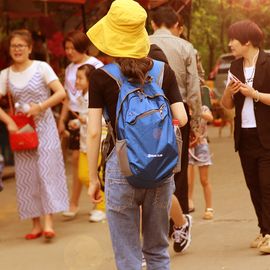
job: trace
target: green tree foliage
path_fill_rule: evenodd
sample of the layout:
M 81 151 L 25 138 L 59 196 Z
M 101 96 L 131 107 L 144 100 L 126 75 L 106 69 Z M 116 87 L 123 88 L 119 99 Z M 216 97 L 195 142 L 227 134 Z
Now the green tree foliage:
M 265 37 L 265 41 L 261 44 L 263 49 L 270 49 L 270 1 L 268 0 L 192 0 L 191 23 L 191 28 L 190 41 L 202 56 L 202 63 L 207 75 L 213 69 L 220 54 L 230 52 L 230 50 L 228 46 L 229 40 L 227 36 L 227 30 L 232 23 L 246 19 L 250 19 L 257 23 L 264 33 Z

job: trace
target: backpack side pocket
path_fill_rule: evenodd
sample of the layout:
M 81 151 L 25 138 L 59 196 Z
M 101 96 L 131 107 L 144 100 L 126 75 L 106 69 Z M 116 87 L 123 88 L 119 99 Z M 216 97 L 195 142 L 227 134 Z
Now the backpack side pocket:
M 116 147 L 116 152 L 118 160 L 119 167 L 123 174 L 127 177 L 128 177 L 134 174 L 132 172 L 129 165 L 129 161 L 127 151 L 127 143 L 125 139 L 123 140 L 116 140 L 115 149 Z

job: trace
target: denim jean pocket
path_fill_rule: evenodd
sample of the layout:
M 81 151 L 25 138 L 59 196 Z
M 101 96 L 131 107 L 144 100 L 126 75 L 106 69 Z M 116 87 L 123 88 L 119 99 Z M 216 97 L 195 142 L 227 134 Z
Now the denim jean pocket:
M 156 191 L 155 204 L 159 206 L 164 209 L 168 207 L 171 203 L 172 199 L 172 196 L 175 190 L 174 176 L 173 178 L 173 176 L 167 180 L 160 186 L 156 188 Z
M 117 179 L 108 178 L 107 189 L 108 187 L 107 194 L 107 204 L 116 211 L 121 211 L 125 209 L 131 205 L 134 198 L 135 192 L 135 188 L 134 188 L 130 185 L 126 179 L 116 180 Z

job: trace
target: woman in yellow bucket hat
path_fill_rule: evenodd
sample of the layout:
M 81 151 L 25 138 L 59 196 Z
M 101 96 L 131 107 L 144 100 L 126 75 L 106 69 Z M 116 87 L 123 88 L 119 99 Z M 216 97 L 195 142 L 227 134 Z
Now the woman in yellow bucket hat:
M 131 186 L 119 168 L 116 153 L 111 142 L 106 168 L 105 181 L 105 192 L 107 216 L 117 268 L 121 270 L 136 269 L 142 269 L 142 252 L 146 258 L 147 269 L 170 269 L 170 258 L 167 250 L 169 246 L 167 236 L 169 228 L 169 217 L 172 195 L 175 188 L 173 176 L 156 188 L 150 189 L 139 189 Z M 87 35 L 93 44 L 105 54 L 115 57 L 115 62 L 121 67 L 121 73 L 127 77 L 138 79 L 143 84 L 146 73 L 153 68 L 153 60 L 147 57 L 150 49 L 150 43 L 148 35 L 145 29 L 146 11 L 134 0 L 116 0 L 112 4 L 108 14 L 87 31 Z M 89 170 L 90 185 L 88 193 L 93 203 L 98 203 L 102 200 L 99 194 L 100 184 L 97 174 L 99 149 L 102 130 L 102 112 L 105 105 L 113 127 L 115 126 L 116 110 L 119 88 L 115 80 L 102 69 L 97 69 L 91 75 L 91 84 L 89 88 L 90 99 L 89 106 L 89 118 L 87 134 L 87 151 Z M 186 124 L 187 118 L 174 73 L 169 66 L 165 63 L 162 88 L 170 103 L 173 118 L 178 120 L 181 127 Z M 140 206 L 142 206 L 142 228 L 143 242 L 141 246 L 140 238 Z

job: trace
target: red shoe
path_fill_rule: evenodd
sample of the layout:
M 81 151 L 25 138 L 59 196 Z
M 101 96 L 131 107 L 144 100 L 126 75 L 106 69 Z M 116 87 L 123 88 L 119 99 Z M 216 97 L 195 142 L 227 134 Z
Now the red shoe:
M 55 237 L 57 235 L 53 232 L 44 232 L 45 238 L 47 239 L 51 239 Z
M 39 233 L 35 234 L 27 234 L 25 237 L 25 239 L 29 239 L 27 240 L 31 239 L 35 239 L 42 236 L 43 232 L 43 231 L 42 229 Z

